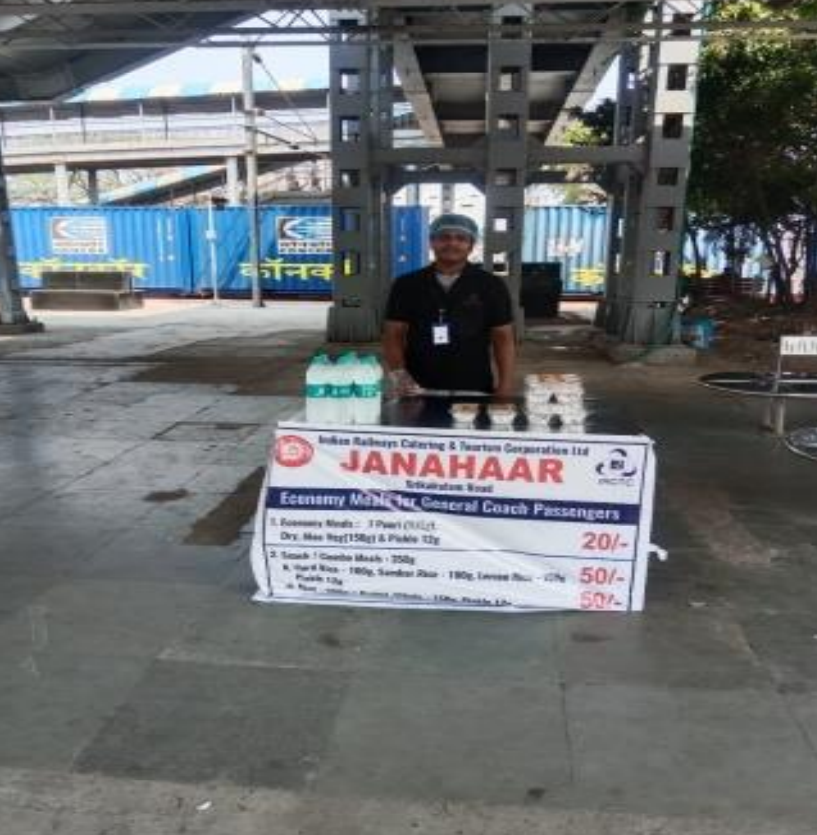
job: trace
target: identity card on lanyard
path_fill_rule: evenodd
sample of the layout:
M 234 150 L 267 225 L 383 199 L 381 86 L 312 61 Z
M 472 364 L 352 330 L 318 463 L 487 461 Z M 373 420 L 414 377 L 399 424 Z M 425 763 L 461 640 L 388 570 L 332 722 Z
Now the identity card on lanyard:
M 450 330 L 448 322 L 445 321 L 445 310 L 440 308 L 438 322 L 432 326 L 433 345 L 450 345 Z

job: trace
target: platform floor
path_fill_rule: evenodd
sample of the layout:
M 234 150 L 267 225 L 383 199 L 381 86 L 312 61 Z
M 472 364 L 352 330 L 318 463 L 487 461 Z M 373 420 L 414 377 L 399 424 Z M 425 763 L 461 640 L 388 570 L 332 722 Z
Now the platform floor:
M 268 306 L 165 304 L 123 315 L 45 315 L 46 334 L 0 339 L 0 827 L 2 835 L 168 835 L 173 832 L 252 835 L 814 835 L 817 818 L 817 467 L 758 431 L 755 405 L 696 387 L 696 370 L 609 365 L 586 345 L 582 328 L 537 328 L 524 350 L 525 368 L 579 370 L 591 391 L 615 404 L 658 442 L 659 486 L 656 541 L 670 551 L 670 562 L 652 566 L 644 615 L 552 614 L 518 616 L 252 605 L 247 555 L 251 517 L 272 426 L 295 408 L 305 359 L 320 342 L 326 306 L 313 303 Z M 792 425 L 817 420 L 817 404 L 791 411 Z

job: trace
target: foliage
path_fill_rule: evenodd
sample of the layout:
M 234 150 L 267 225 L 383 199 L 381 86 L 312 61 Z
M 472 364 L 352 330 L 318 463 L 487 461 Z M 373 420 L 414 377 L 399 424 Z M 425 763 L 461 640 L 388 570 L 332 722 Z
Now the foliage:
M 53 205 L 57 202 L 56 180 L 52 173 L 30 173 L 24 174 L 7 175 L 7 181 L 11 203 L 16 206 Z M 100 194 L 105 194 L 122 187 L 156 179 L 162 170 L 146 169 L 129 169 L 107 170 L 98 172 L 98 189 Z M 73 205 L 84 205 L 90 203 L 88 178 L 85 172 L 77 170 L 69 173 L 69 194 Z
M 572 113 L 572 119 L 565 130 L 564 137 L 568 145 L 578 146 L 600 146 L 613 144 L 613 133 L 615 120 L 616 102 L 611 99 L 604 99 L 594 109 L 585 111 L 576 111 Z
M 771 273 L 779 300 L 791 302 L 791 278 L 806 258 L 808 248 L 817 246 L 817 41 L 796 39 L 778 29 L 747 31 L 732 30 L 711 37 L 702 52 L 688 200 L 687 230 L 694 244 L 702 234 L 721 244 L 731 268 L 738 274 L 754 238 L 761 238 L 773 267 Z M 710 18 L 721 22 L 817 19 L 817 0 L 715 0 L 710 6 Z M 616 105 L 608 100 L 592 111 L 577 113 L 565 136 L 574 145 L 611 145 Z M 807 275 L 806 292 L 817 298 L 817 274 Z M 808 263 L 816 265 L 814 253 Z
M 567 145 L 589 147 L 612 144 L 616 104 L 612 99 L 604 99 L 595 109 L 584 111 L 578 110 L 572 113 L 572 118 L 564 132 L 563 139 Z M 571 165 L 564 167 L 567 174 L 567 183 L 564 188 L 564 202 L 571 204 L 603 204 L 606 200 L 606 190 L 610 188 L 609 173 L 604 168 L 587 165 Z
M 718 235 L 733 255 L 740 256 L 740 246 L 735 243 L 752 231 L 761 238 L 774 265 L 772 272 L 780 300 L 791 301 L 791 278 L 804 256 L 809 231 L 817 221 L 817 45 L 812 41 L 796 40 L 783 33 L 766 30 L 714 38 L 703 49 L 688 205 L 697 225 Z M 785 18 L 794 20 L 815 13 L 817 3 L 782 3 L 771 0 L 726 0 L 713 4 L 713 18 L 724 21 L 759 21 Z

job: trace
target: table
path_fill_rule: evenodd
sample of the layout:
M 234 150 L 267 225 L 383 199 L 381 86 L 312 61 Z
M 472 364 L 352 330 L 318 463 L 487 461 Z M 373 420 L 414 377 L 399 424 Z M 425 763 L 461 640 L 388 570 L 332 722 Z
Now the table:
M 492 429 L 487 413 L 487 406 L 492 403 L 514 403 L 517 407 L 517 415 L 511 431 L 524 432 L 561 431 L 559 425 L 552 425 L 549 430 L 537 425 L 531 425 L 524 414 L 524 397 L 502 398 L 466 393 L 462 394 L 428 395 L 391 400 L 384 403 L 381 420 L 381 425 L 399 427 L 420 427 L 449 429 L 458 428 L 450 415 L 451 403 L 479 403 L 480 412 L 473 428 L 480 431 L 486 431 Z M 596 398 L 584 397 L 584 403 L 587 415 L 581 434 L 642 435 L 642 428 Z
M 813 427 L 806 427 L 794 430 L 786 435 L 785 440 L 786 445 L 792 452 L 815 461 L 817 461 L 817 428 Z
M 768 424 L 778 436 L 785 433 L 785 411 L 787 399 L 817 399 L 817 375 L 799 372 L 765 373 L 734 371 L 732 372 L 718 372 L 702 376 L 699 381 L 702 385 L 723 392 L 765 398 L 769 405 L 767 418 Z
M 251 560 L 259 590 L 253 599 L 264 602 L 525 612 L 558 609 L 637 612 L 643 608 L 649 555 L 661 550 L 650 544 L 655 465 L 652 440 L 641 434 L 616 434 L 629 428 L 601 404 L 591 405 L 591 427 L 603 431 L 559 432 L 527 427 L 523 417 L 507 430 L 486 428 L 484 415 L 474 428 L 452 426 L 448 410 L 451 400 L 476 402 L 473 398 L 424 396 L 384 404 L 382 426 L 323 426 L 291 421 L 279 424 L 259 502 Z

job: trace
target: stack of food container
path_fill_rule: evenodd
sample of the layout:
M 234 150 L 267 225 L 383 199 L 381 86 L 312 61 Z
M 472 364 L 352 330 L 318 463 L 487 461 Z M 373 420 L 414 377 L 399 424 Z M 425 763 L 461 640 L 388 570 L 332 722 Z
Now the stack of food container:
M 525 408 L 529 423 L 534 426 L 551 426 L 572 430 L 580 430 L 584 428 L 584 422 L 587 414 L 584 404 L 584 389 L 580 378 L 574 374 L 528 374 L 525 379 Z
M 512 430 L 517 414 L 516 406 L 510 403 L 492 403 L 487 405 L 481 421 L 494 429 L 503 430 Z M 472 427 L 480 419 L 481 413 L 480 405 L 476 403 L 469 403 L 455 402 L 450 407 L 449 411 L 456 427 Z

